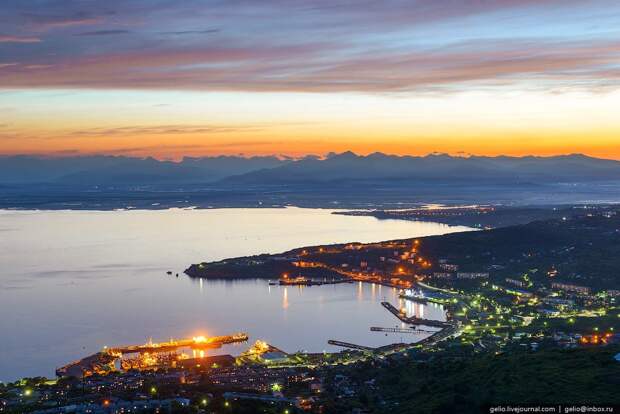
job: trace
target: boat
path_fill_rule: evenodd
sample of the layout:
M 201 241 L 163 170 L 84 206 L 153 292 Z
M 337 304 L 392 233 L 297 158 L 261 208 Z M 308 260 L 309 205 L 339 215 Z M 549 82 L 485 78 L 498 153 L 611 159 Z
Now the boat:
M 311 280 L 301 276 L 297 276 L 299 277 L 292 278 L 284 277 L 279 280 L 279 284 L 282 285 L 303 285 L 308 286 L 316 284 L 322 284 L 319 282 L 314 282 Z

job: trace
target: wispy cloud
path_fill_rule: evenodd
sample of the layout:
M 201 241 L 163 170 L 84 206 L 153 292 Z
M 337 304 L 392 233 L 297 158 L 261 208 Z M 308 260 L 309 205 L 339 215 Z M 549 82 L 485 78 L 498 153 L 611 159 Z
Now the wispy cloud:
M 147 153 L 155 151 L 170 151 L 168 152 L 177 151 L 184 151 L 191 150 L 200 149 L 204 148 L 204 145 L 196 144 L 184 144 L 180 145 L 155 145 L 145 146 L 123 147 L 113 148 L 113 149 L 100 152 L 94 152 L 90 154 L 106 154 L 127 155 L 131 155 Z
M 92 31 L 77 33 L 73 35 L 76 36 L 98 36 L 119 35 L 128 34 L 132 32 L 125 30 L 98 30 L 96 31 Z
M 104 18 L 103 16 L 97 16 L 81 11 L 66 14 L 60 13 L 56 14 L 24 13 L 21 15 L 36 29 L 44 29 L 61 28 L 74 26 L 91 25 L 97 24 L 103 22 Z
M 614 87 L 613 76 L 619 57 L 620 33 L 617 29 L 620 6 L 616 0 L 595 0 L 586 4 L 577 0 L 422 0 L 413 2 L 408 0 L 320 0 L 309 2 L 240 0 L 233 2 L 187 0 L 183 2 L 122 1 L 116 0 L 90 4 L 72 0 L 63 1 L 42 0 L 36 12 L 20 3 L 11 3 L 0 21 L 13 35 L 0 35 L 0 42 L 40 43 L 27 48 L 10 47 L 3 58 L 21 65 L 1 66 L 0 88 L 63 88 L 161 90 L 336 92 L 388 93 L 414 91 L 448 91 L 469 86 L 504 87 L 526 83 L 535 88 L 579 88 L 602 89 Z M 20 70 L 26 67 L 40 69 L 35 76 Z M 97 37 L 97 48 L 93 50 L 91 37 Z
M 0 34 L 0 43 L 36 43 L 41 42 L 41 39 L 37 37 L 31 36 L 18 36 L 4 35 Z
M 54 70 L 41 72 L 35 77 L 29 76 L 16 66 L 4 68 L 5 75 L 0 79 L 0 87 L 48 87 L 206 90 L 340 92 L 346 91 L 377 92 L 401 92 L 431 88 L 450 89 L 466 83 L 475 82 L 491 85 L 506 85 L 519 83 L 526 79 L 546 80 L 559 86 L 574 84 L 573 79 L 587 79 L 590 87 L 605 85 L 614 71 L 608 68 L 620 59 L 620 42 L 604 40 L 583 42 L 566 42 L 539 39 L 518 41 L 484 40 L 457 43 L 433 49 L 395 51 L 373 50 L 354 55 L 334 53 L 343 45 L 306 44 L 301 46 L 232 48 L 214 47 L 179 50 L 135 51 L 131 53 L 98 55 L 52 62 Z M 30 67 L 45 69 L 44 64 Z
M 192 30 L 174 31 L 170 31 L 160 32 L 161 34 L 168 35 L 184 35 L 205 34 L 212 34 L 220 32 L 220 30 L 218 29 L 205 29 L 203 30 Z
M 154 126 L 126 126 L 110 128 L 93 128 L 85 130 L 79 130 L 73 131 L 67 134 L 68 136 L 93 137 L 133 136 L 134 135 L 173 135 L 196 134 L 220 134 L 253 131 L 264 129 L 260 126 L 256 125 L 231 126 L 227 125 L 156 125 Z

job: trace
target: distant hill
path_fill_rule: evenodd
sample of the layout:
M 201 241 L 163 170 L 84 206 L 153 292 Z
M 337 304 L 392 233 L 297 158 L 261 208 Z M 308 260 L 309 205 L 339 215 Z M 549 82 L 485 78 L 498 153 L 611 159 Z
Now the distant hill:
M 186 184 L 222 181 L 231 184 L 271 185 L 343 183 L 364 181 L 379 182 L 407 181 L 411 183 L 439 181 L 447 184 L 466 182 L 471 184 L 500 183 L 545 183 L 620 180 L 620 162 L 594 158 L 579 154 L 549 157 L 486 157 L 474 156 L 465 158 L 439 154 L 416 157 L 412 156 L 398 156 L 375 153 L 362 157 L 349 151 L 339 154 L 330 154 L 327 158 L 309 157 L 297 160 L 282 159 L 274 156 L 259 156 L 255 157 L 225 156 L 192 158 L 188 156 L 179 162 L 162 161 L 151 158 L 136 158 L 120 156 L 97 156 L 46 158 L 27 156 L 0 157 L 0 184 L 51 183 L 73 185 L 121 184 L 126 185 L 178 183 Z
M 579 154 L 548 157 L 509 157 L 505 156 L 493 157 L 455 157 L 442 154 L 419 157 L 407 156 L 397 156 L 375 153 L 365 156 L 359 156 L 351 152 L 333 154 L 325 159 L 307 159 L 291 162 L 281 166 L 250 172 L 237 176 L 225 178 L 225 182 L 249 184 L 302 184 L 371 181 L 409 181 L 413 184 L 422 181 L 437 181 L 445 183 L 461 183 L 466 182 L 470 184 L 501 183 L 546 183 L 620 180 L 620 162 L 594 158 Z
M 578 154 L 548 157 L 480 157 L 457 157 L 441 154 L 422 156 L 398 156 L 376 153 L 364 156 L 347 152 L 323 157 L 309 156 L 299 159 L 264 156 L 249 157 L 227 156 L 185 158 L 178 162 L 120 156 L 97 156 L 46 158 L 30 156 L 0 156 L 0 208 L 45 208 L 50 209 L 79 208 L 89 209 L 140 208 L 167 208 L 181 205 L 202 207 L 295 206 L 355 208 L 409 208 L 428 203 L 440 203 L 452 205 L 473 204 L 579 204 L 620 202 L 620 162 L 594 158 Z
M 162 161 L 151 158 L 138 158 L 118 156 L 97 156 L 46 158 L 27 156 L 12 156 L 8 157 L 0 157 L 0 183 L 11 184 L 47 183 L 73 185 L 129 185 L 178 183 L 182 184 L 212 182 L 232 175 L 241 174 L 261 169 L 281 166 L 288 162 L 274 156 L 254 157 L 223 156 L 194 158 L 186 157 L 180 162 Z

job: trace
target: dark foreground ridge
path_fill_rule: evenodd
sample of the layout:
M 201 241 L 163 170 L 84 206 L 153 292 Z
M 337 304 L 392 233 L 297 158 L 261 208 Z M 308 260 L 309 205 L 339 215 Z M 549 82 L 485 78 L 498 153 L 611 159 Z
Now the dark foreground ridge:
M 363 363 L 347 368 L 335 369 L 330 379 L 333 388 L 327 408 L 329 413 L 350 412 L 352 406 L 363 407 L 372 413 L 484 413 L 483 407 L 495 405 L 580 405 L 585 404 L 620 405 L 620 362 L 615 362 L 614 357 L 620 350 L 620 346 L 609 346 L 604 348 L 569 350 L 547 349 L 536 352 L 519 350 L 498 354 L 488 353 L 467 356 L 454 349 L 427 361 L 405 358 L 395 358 L 379 364 L 371 362 Z M 358 398 L 338 398 L 338 391 L 344 387 L 338 384 L 343 375 L 349 383 L 360 384 Z

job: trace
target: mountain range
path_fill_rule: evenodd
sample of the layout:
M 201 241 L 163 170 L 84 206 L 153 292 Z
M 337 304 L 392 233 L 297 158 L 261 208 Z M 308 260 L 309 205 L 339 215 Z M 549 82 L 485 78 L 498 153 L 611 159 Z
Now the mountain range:
M 404 182 L 417 183 L 472 184 L 516 184 L 579 183 L 613 181 L 620 181 L 620 161 L 595 158 L 579 154 L 546 157 L 532 156 L 517 157 L 501 156 L 493 157 L 481 156 L 459 157 L 442 154 L 435 154 L 424 156 L 399 156 L 376 153 L 365 156 L 346 152 L 323 157 L 309 156 L 299 159 L 264 156 L 247 157 L 231 156 L 202 157 L 198 158 L 187 157 L 178 162 L 157 160 L 153 158 L 136 158 L 120 156 L 95 156 L 48 158 L 28 156 L 0 156 L 0 185 L 50 184 L 81 187 L 104 185 L 124 187 L 137 185 L 210 184 L 229 186 L 268 185 L 343 185 L 362 182 L 395 184 Z
M 509 157 L 505 156 L 491 157 L 474 156 L 468 157 L 458 157 L 442 154 L 436 154 L 418 157 L 410 156 L 397 156 L 375 153 L 365 156 L 359 156 L 351 152 L 333 154 L 324 159 L 308 158 L 271 168 L 248 172 L 244 174 L 226 178 L 225 182 L 252 184 L 288 184 L 361 182 L 384 182 L 409 181 L 414 183 L 429 182 L 482 184 L 487 183 L 548 183 L 620 180 L 620 161 L 598 159 L 579 154 L 548 157 Z
M 280 166 L 288 161 L 274 156 L 254 157 L 221 156 L 196 158 L 186 157 L 180 162 L 162 161 L 152 158 L 137 158 L 121 156 L 96 156 L 45 158 L 29 156 L 0 157 L 0 183 L 9 184 L 64 184 L 70 186 L 114 185 L 125 186 L 150 184 L 187 183 L 195 183 L 214 182 L 230 176 L 242 174 L 252 171 Z

